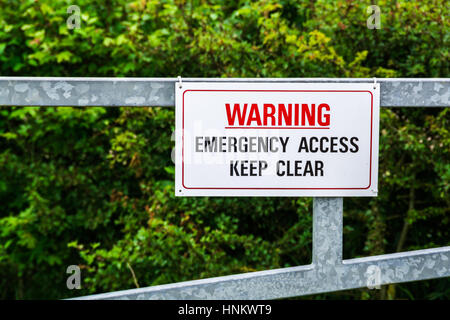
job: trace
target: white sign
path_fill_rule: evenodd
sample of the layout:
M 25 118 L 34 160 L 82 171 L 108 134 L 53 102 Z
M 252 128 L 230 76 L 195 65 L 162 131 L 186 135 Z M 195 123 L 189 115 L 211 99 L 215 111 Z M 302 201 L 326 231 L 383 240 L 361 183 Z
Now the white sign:
M 175 195 L 180 196 L 377 196 L 379 117 L 379 84 L 367 83 L 205 83 L 183 82 L 181 89 L 176 83 L 176 166 Z

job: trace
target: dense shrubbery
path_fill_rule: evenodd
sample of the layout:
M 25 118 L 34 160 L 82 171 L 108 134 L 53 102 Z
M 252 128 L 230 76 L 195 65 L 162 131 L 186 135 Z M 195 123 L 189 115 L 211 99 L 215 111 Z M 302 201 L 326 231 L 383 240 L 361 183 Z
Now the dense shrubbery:
M 311 258 L 311 198 L 174 198 L 174 169 L 171 157 L 174 111 L 168 108 L 19 108 L 1 107 L 0 117 L 0 298 L 56 298 L 130 288 L 178 281 L 309 263 Z M 121 0 L 76 1 L 82 12 L 81 29 L 68 30 L 66 25 L 68 0 L 0 0 L 0 74 L 11 76 L 133 76 L 160 77 L 177 75 L 209 77 L 449 77 L 449 25 L 445 1 L 378 1 L 382 14 L 382 29 L 373 31 L 366 27 L 368 1 L 239 1 L 217 0 L 205 1 L 141 0 L 133 2 Z M 450 162 L 449 110 L 436 109 L 383 109 L 381 114 L 379 198 L 345 199 L 344 257 L 348 258 L 437 246 L 449 245 L 450 207 L 449 188 Z M 333 294 L 339 297 L 364 298 L 392 297 L 403 298 L 450 298 L 449 280 L 445 279 L 398 286 L 376 292 L 361 290 Z M 65 270 L 71 263 L 82 266 L 82 291 L 67 291 Z

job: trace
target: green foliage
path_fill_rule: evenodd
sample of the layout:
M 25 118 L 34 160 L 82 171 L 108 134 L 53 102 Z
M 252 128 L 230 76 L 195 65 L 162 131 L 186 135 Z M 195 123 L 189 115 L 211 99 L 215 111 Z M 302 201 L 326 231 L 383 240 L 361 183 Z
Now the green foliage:
M 311 198 L 174 198 L 174 168 L 171 158 L 174 109 L 154 108 L 68 108 L 0 107 L 0 298 L 59 298 L 251 271 L 306 264 L 311 261 Z M 122 0 L 76 1 L 82 12 L 80 29 L 70 30 L 66 26 L 68 0 L 0 0 L 0 75 L 41 76 L 131 76 L 162 77 L 175 75 L 208 77 L 449 77 L 449 26 L 445 1 L 377 1 L 382 13 L 381 30 L 371 30 L 366 27 L 368 1 L 224 1 L 142 0 L 131 2 Z M 449 245 L 449 207 L 450 153 L 449 110 L 436 109 L 382 109 L 381 116 L 379 186 L 379 198 L 346 198 L 345 203 L 344 254 L 347 258 L 438 246 Z M 398 286 L 396 297 L 441 299 L 450 297 L 447 280 Z M 66 267 L 76 263 L 82 267 L 82 291 L 71 291 L 66 288 Z M 338 294 L 333 297 L 376 298 L 381 294 L 362 290 Z

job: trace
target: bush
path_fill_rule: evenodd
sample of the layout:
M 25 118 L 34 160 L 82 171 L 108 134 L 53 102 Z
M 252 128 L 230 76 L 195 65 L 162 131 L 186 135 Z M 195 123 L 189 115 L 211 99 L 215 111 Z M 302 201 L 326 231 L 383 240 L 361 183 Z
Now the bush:
M 174 167 L 170 157 L 173 146 L 174 111 L 167 108 L 71 108 L 0 107 L 0 298 L 61 298 L 237 273 L 306 264 L 311 261 L 311 198 L 174 198 Z M 199 1 L 168 0 L 131 2 L 122 0 L 76 1 L 82 12 L 81 29 L 69 30 L 66 25 L 68 1 L 58 0 L 27 1 L 0 0 L 0 74 L 6 76 L 76 76 L 223 77 L 449 77 L 449 22 L 445 18 L 446 1 L 377 1 L 382 13 L 381 30 L 371 30 L 366 27 L 368 1 L 227 1 L 223 0 Z M 379 198 L 345 198 L 344 256 L 348 258 L 445 245 L 449 245 L 449 215 L 450 143 L 448 110 L 442 109 L 383 109 L 381 115 L 379 189 Z M 409 285 L 405 284 L 375 293 L 365 290 L 337 293 L 333 297 L 368 298 L 390 297 L 405 298 L 450 298 L 448 279 Z M 82 291 L 67 290 L 65 270 L 72 263 L 82 267 Z

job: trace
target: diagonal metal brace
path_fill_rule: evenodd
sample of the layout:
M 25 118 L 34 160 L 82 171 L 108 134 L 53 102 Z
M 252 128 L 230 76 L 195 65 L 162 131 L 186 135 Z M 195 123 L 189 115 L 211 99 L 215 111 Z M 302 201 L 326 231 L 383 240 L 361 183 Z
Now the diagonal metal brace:
M 450 276 L 450 247 L 412 251 L 346 260 L 342 260 L 342 236 L 343 202 L 342 198 L 315 198 L 313 208 L 313 262 L 309 265 L 256 272 L 197 280 L 94 295 L 77 298 L 90 300 L 105 299 L 220 299 L 228 300 L 241 299 L 275 299 L 306 295 L 380 285 L 446 277 Z

